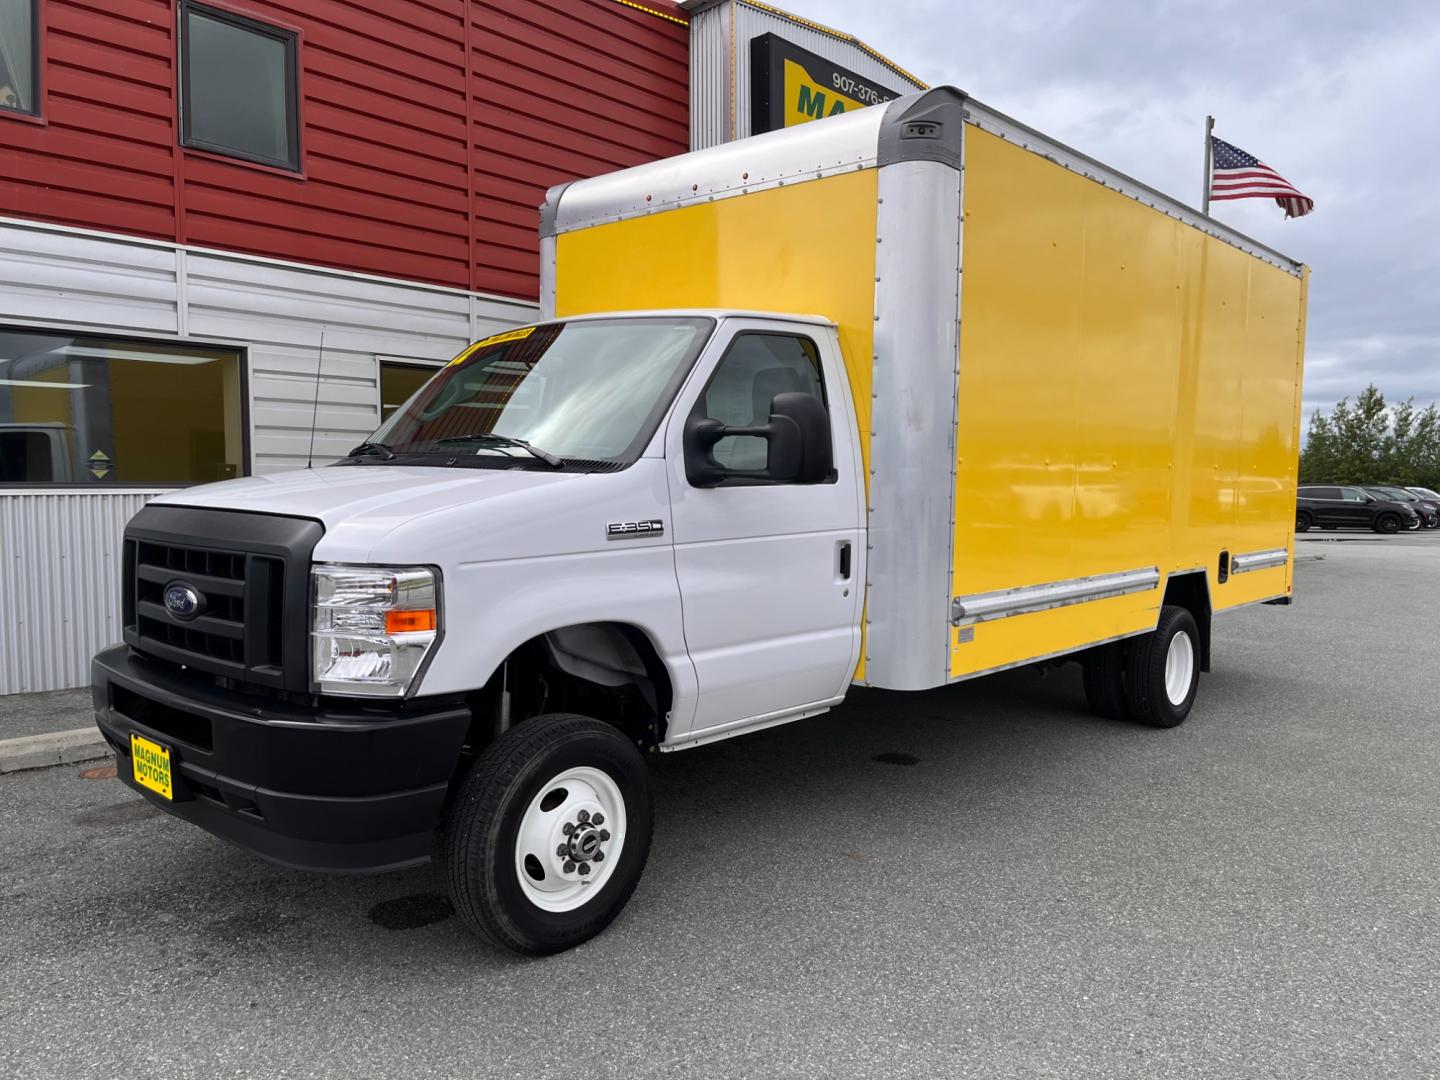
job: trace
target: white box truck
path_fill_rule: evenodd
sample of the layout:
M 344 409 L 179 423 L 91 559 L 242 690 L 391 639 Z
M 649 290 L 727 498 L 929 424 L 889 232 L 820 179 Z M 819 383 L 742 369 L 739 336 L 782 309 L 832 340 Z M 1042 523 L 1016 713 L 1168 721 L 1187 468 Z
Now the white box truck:
M 344 460 L 329 467 L 189 488 L 154 500 L 131 521 L 125 537 L 124 642 L 94 660 L 95 712 L 127 783 L 173 814 L 286 866 L 370 872 L 415 865 L 440 852 L 458 913 L 492 941 L 523 952 L 556 952 L 601 931 L 625 905 L 647 860 L 653 815 L 644 758 L 827 712 L 855 685 L 919 691 L 1021 664 L 1076 658 L 1094 710 L 1164 728 L 1185 720 L 1210 661 L 1212 616 L 1246 604 L 1289 602 L 1305 299 L 1304 267 L 948 88 L 555 189 L 541 212 L 545 320 L 472 344 Z

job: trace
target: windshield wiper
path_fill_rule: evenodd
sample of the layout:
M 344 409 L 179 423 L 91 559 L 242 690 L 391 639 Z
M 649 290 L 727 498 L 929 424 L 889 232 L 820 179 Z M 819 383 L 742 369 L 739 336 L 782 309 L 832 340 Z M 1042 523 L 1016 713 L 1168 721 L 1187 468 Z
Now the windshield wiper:
M 493 433 L 473 433 L 448 437 L 437 440 L 437 444 L 460 442 L 488 443 L 498 446 L 515 446 L 523 449 L 553 468 L 563 468 L 566 464 L 563 459 L 522 439 Z
M 394 452 L 388 445 L 378 442 L 367 441 L 348 451 L 347 457 L 355 457 L 371 453 L 376 453 L 384 460 L 390 460 L 396 456 Z

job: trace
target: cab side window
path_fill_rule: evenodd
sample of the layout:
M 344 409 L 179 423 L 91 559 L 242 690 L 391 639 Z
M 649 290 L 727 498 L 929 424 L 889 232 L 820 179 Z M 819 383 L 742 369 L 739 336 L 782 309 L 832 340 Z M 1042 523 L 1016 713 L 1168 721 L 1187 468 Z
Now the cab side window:
M 1358 502 L 1362 503 L 1368 501 L 1368 497 L 1362 492 L 1357 489 L 1351 488 L 1345 488 L 1340 490 L 1342 499 L 1347 502 Z
M 737 335 L 718 365 L 700 403 L 703 415 L 731 426 L 758 426 L 769 422 L 771 400 L 780 393 L 801 392 L 826 400 L 818 350 L 810 339 L 793 335 L 752 332 Z M 714 462 L 731 469 L 756 470 L 767 467 L 767 441 L 757 436 L 727 436 L 714 445 Z

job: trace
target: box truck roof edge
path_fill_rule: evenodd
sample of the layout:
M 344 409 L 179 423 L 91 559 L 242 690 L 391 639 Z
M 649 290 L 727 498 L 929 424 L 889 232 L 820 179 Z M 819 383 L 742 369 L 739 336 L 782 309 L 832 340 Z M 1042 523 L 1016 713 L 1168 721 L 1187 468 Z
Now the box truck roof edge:
M 1118 191 L 1298 277 L 1303 263 L 1206 215 L 1179 200 L 986 105 L 955 87 L 939 87 L 879 105 L 796 127 L 783 129 L 591 178 L 567 182 L 551 187 L 540 209 L 541 242 L 566 231 L 860 169 L 913 160 L 941 161 L 962 168 L 963 121 L 1003 137 L 1095 182 Z M 542 284 L 542 306 L 548 301 Z

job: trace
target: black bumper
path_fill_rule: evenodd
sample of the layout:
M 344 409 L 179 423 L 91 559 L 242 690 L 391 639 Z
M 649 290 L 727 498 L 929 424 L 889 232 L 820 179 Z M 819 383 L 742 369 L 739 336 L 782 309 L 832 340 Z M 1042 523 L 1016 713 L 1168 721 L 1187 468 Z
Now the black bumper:
M 470 711 L 458 700 L 310 706 L 220 689 L 211 679 L 148 660 L 119 645 L 97 655 L 91 665 L 96 723 L 116 752 L 119 777 L 160 808 L 278 864 L 296 868 L 337 872 L 376 873 L 426 862 L 470 721 Z M 135 783 L 131 762 L 131 732 L 170 748 L 174 795 L 170 802 Z

